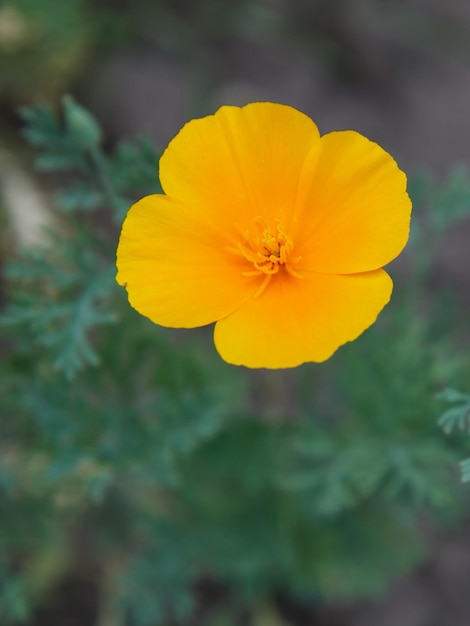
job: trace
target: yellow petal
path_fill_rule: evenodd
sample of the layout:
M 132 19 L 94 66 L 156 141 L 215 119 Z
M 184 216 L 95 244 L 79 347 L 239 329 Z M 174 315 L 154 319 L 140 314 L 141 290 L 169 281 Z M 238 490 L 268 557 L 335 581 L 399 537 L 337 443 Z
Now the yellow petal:
M 130 303 L 139 312 L 158 324 L 171 327 L 195 327 L 208 324 L 227 315 L 244 303 L 259 287 L 262 278 L 242 276 L 246 266 L 246 261 L 227 252 L 224 247 L 224 240 L 200 224 L 189 209 L 163 195 L 147 196 L 131 208 L 124 222 L 117 252 L 118 283 L 126 287 Z
M 270 103 L 253 103 L 242 107 L 224 106 L 213 115 L 188 122 L 169 145 L 160 159 L 160 180 L 165 193 L 179 199 L 204 221 L 218 227 L 226 233 L 233 231 L 236 239 L 240 230 L 251 228 L 257 216 L 280 219 L 287 227 L 296 202 L 298 187 L 310 153 L 319 140 L 319 132 L 313 121 L 302 113 L 288 106 Z
M 354 131 L 332 132 L 322 137 L 319 143 L 320 148 L 317 165 L 310 182 L 302 190 L 302 201 L 303 209 L 298 218 L 298 235 L 295 240 L 297 253 L 303 257 L 300 266 L 313 271 L 329 273 L 349 273 L 369 271 L 386 265 L 400 253 L 408 240 L 411 203 L 406 191 L 406 177 L 391 156 L 379 146 Z
M 216 348 L 223 359 L 230 363 L 255 368 L 281 368 L 294 367 L 306 362 L 320 362 L 326 360 L 344 343 L 354 340 L 375 321 L 379 313 L 389 300 L 392 292 L 392 281 L 385 271 L 377 270 L 361 274 L 347 275 L 312 274 L 302 280 L 290 276 L 285 272 L 274 277 L 259 297 L 251 299 L 239 309 L 216 324 L 214 334 Z

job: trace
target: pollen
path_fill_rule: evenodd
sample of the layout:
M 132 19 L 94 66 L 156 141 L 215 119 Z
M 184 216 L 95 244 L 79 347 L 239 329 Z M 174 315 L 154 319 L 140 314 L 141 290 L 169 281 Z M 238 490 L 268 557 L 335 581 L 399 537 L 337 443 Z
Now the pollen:
M 228 252 L 244 257 L 251 266 L 241 273 L 245 276 L 260 276 L 264 274 L 265 278 L 257 295 L 263 291 L 271 277 L 284 270 L 294 277 L 302 280 L 303 276 L 296 267 L 302 258 L 293 254 L 294 246 L 292 239 L 286 232 L 280 220 L 276 219 L 271 227 L 262 216 L 256 216 L 254 228 L 243 231 L 239 228 L 241 239 L 237 246 L 227 248 Z

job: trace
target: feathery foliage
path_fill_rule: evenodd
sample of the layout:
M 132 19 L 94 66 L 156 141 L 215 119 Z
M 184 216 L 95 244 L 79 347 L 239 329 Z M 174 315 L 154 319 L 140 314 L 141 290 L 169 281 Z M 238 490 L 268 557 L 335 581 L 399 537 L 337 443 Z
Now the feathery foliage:
M 221 363 L 201 331 L 187 334 L 157 328 L 131 310 L 122 291 L 114 282 L 114 254 L 120 221 L 133 199 L 158 189 L 156 153 L 146 141 L 120 144 L 109 157 L 101 149 L 101 130 L 89 113 L 68 97 L 57 116 L 44 106 L 23 111 L 25 136 L 38 152 L 35 163 L 39 171 L 55 177 L 58 225 L 41 247 L 20 253 L 7 264 L 7 304 L 0 321 L 7 356 L 0 365 L 0 395 L 3 407 L 0 428 L 0 519 L 0 620 L 5 624 L 22 624 L 48 591 L 80 562 L 100 586 L 100 613 L 135 626 L 189 624 L 201 608 L 230 622 L 281 595 L 316 604 L 329 599 L 352 598 L 380 592 L 390 578 L 408 570 L 427 552 L 421 525 L 436 526 L 443 520 L 457 520 L 466 511 L 457 469 L 466 442 L 459 437 L 445 437 L 437 426 L 440 409 L 436 396 L 452 405 L 439 420 L 445 431 L 468 428 L 470 397 L 444 388 L 461 386 L 468 375 L 468 360 L 456 344 L 453 319 L 434 302 L 424 317 L 426 269 L 447 225 L 467 215 L 470 202 L 469 178 L 460 174 L 431 196 L 420 181 L 410 186 L 415 199 L 416 226 L 406 262 L 412 266 L 405 281 L 397 265 L 397 294 L 377 324 L 324 365 L 306 365 L 291 373 L 250 373 Z M 433 237 L 425 239 L 421 230 L 431 223 Z M 203 589 L 216 587 L 217 603 Z

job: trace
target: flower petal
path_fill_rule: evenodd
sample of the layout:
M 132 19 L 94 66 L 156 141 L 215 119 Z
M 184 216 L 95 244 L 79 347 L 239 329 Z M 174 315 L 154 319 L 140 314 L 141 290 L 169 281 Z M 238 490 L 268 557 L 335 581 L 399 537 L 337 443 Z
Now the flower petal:
M 396 257 L 404 247 L 408 238 L 411 207 L 411 203 L 406 191 L 406 177 L 391 156 L 379 146 L 354 131 L 331 132 L 321 138 L 318 161 L 308 189 L 304 187 L 303 210 L 298 217 L 298 236 L 296 240 L 296 252 L 302 256 L 301 266 L 312 271 L 330 273 L 351 273 L 368 271 L 384 266 Z
M 216 324 L 214 334 L 215 345 L 221 357 L 229 363 L 255 368 L 281 368 L 294 367 L 306 362 L 320 362 L 326 360 L 344 343 L 354 340 L 376 320 L 378 314 L 390 299 L 393 283 L 385 271 L 377 270 L 361 274 L 347 275 L 311 274 L 303 280 L 289 276 L 285 272 L 274 277 L 259 297 L 251 299 L 239 309 Z
M 243 229 L 250 228 L 257 216 L 280 219 L 284 223 L 289 222 L 296 201 L 299 183 L 309 155 L 319 140 L 319 132 L 313 121 L 307 116 L 289 106 L 271 103 L 253 103 L 243 107 L 223 106 L 215 114 L 188 122 L 170 143 L 160 159 L 160 181 L 166 194 L 179 199 L 207 222 L 219 226 L 226 234 L 235 224 Z
M 142 314 L 158 324 L 171 327 L 194 327 L 206 325 L 229 314 L 245 302 L 258 289 L 262 278 L 242 276 L 246 261 L 227 252 L 218 237 L 198 223 L 193 214 L 182 205 L 163 195 L 154 195 L 143 198 L 131 208 L 124 222 L 117 252 L 118 283 L 126 287 L 131 305 Z

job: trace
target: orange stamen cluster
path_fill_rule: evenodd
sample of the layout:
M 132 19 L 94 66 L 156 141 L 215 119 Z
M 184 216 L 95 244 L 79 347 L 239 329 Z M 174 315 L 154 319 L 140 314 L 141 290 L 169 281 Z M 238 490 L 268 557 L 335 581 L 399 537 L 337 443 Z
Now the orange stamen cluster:
M 292 240 L 286 233 L 279 219 L 275 220 L 275 228 L 270 228 L 264 219 L 259 216 L 255 218 L 258 232 L 253 236 L 248 229 L 242 233 L 243 238 L 237 247 L 228 247 L 228 251 L 243 257 L 254 266 L 242 273 L 246 276 L 256 276 L 265 275 L 265 279 L 257 295 L 262 292 L 272 276 L 278 273 L 281 269 L 285 269 L 288 273 L 297 278 L 303 278 L 302 274 L 295 268 L 302 257 L 292 255 L 294 246 Z

